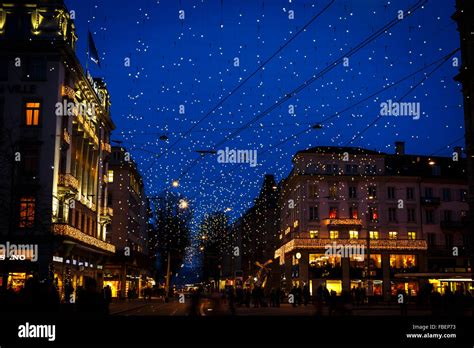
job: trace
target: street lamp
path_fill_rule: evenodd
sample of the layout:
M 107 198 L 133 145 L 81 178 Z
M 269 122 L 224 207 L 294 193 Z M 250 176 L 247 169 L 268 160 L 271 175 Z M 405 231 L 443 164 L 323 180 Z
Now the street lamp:
M 172 182 L 172 186 L 176 188 L 177 187 L 179 186 L 179 181 L 177 180 L 173 180 Z
M 181 199 L 179 202 L 179 208 L 182 209 L 187 209 L 189 207 L 189 203 L 184 199 Z

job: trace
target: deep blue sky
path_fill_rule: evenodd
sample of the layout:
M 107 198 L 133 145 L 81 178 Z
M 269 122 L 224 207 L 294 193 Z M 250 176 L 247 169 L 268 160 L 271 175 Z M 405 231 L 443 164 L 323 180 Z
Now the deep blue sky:
M 68 7 L 76 11 L 76 24 L 79 41 L 77 53 L 85 65 L 87 30 L 92 30 L 102 61 L 102 69 L 91 67 L 93 75 L 104 77 L 112 95 L 112 117 L 117 126 L 112 139 L 122 140 L 144 173 L 148 194 L 157 194 L 170 185 L 173 179 L 180 178 L 178 191 L 191 199 L 198 219 L 206 212 L 231 208 L 230 216 L 235 219 L 250 205 L 258 193 L 264 173 L 273 173 L 279 181 L 289 173 L 292 155 L 298 150 L 317 145 L 342 145 L 379 115 L 379 103 L 388 99 L 397 100 L 422 78 L 420 74 L 335 118 L 320 130 L 314 130 L 269 151 L 271 146 L 420 68 L 440 58 L 460 45 L 456 25 L 450 18 L 454 11 L 454 0 L 430 0 L 426 5 L 350 58 L 349 67 L 338 66 L 278 108 L 215 150 L 226 147 L 258 150 L 258 166 L 218 164 L 215 156 L 205 156 L 183 177 L 184 170 L 200 156 L 194 150 L 210 149 L 240 126 L 316 73 L 395 17 L 398 10 L 410 7 L 417 0 L 338 0 L 309 27 L 217 110 L 171 150 L 166 149 L 218 102 L 220 97 L 230 91 L 325 6 L 331 0 L 200 0 L 142 0 L 138 1 L 94 0 L 66 0 Z M 392 153 L 395 140 L 406 140 L 408 153 L 448 155 L 452 151 L 440 150 L 448 144 L 462 145 L 463 125 L 461 86 L 452 80 L 458 70 L 449 60 L 404 100 L 421 102 L 421 119 L 387 117 L 382 119 L 352 144 Z M 131 68 L 123 67 L 126 56 L 131 58 Z M 296 108 L 294 116 L 287 113 L 290 103 Z M 170 137 L 168 142 L 157 140 L 162 133 Z M 180 20 L 177 13 L 181 9 L 185 11 L 185 20 Z M 240 67 L 233 67 L 234 56 L 240 58 Z M 185 105 L 185 115 L 178 113 L 179 104 Z M 295 19 L 288 19 L 288 10 L 294 10 Z M 164 153 L 156 162 L 154 156 Z

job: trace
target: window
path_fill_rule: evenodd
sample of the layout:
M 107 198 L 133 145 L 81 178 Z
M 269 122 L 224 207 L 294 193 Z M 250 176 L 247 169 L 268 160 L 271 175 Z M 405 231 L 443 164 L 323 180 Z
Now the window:
M 375 199 L 377 196 L 377 191 L 375 186 L 370 186 L 368 189 L 368 193 L 369 199 Z
M 432 246 L 436 244 L 436 234 L 434 233 L 428 233 L 427 236 L 428 238 L 427 239 L 428 245 Z
M 335 239 L 339 238 L 339 231 L 331 230 L 330 233 L 330 239 Z
M 388 199 L 395 199 L 395 187 L 388 187 L 387 190 L 388 195 Z
M 415 266 L 416 264 L 415 259 L 416 261 L 415 255 L 390 255 L 390 267 L 392 268 L 399 269 L 410 268 Z
M 460 192 L 460 201 L 465 202 L 467 201 L 467 190 L 463 189 L 461 189 Z
M 409 187 L 407 188 L 406 189 L 406 199 L 409 200 L 414 200 L 414 188 L 410 187 Z
M 358 219 L 358 212 L 357 207 L 350 207 L 349 210 L 349 217 L 353 219 Z
M 426 223 L 431 224 L 435 223 L 434 222 L 434 214 L 433 210 L 429 209 L 425 211 L 425 217 Z
M 108 182 L 111 183 L 113 182 L 114 178 L 114 174 L 113 170 L 108 170 Z
M 398 238 L 398 232 L 394 231 L 390 231 L 389 234 L 389 239 L 394 240 Z
M 22 174 L 29 177 L 38 175 L 39 163 L 39 150 L 38 146 L 32 145 L 23 145 L 22 148 L 22 160 L 21 162 Z
M 310 230 L 309 233 L 311 239 L 318 238 L 319 238 L 319 232 L 316 230 Z
M 370 239 L 379 239 L 379 232 L 377 231 L 370 231 L 369 234 Z
M 330 219 L 334 219 L 338 218 L 338 208 L 336 207 L 330 207 L 329 210 L 329 217 Z
M 397 221 L 396 208 L 389 208 L 388 211 L 389 218 L 389 222 L 395 222 Z
M 357 197 L 357 190 L 356 186 L 349 186 L 349 198 L 352 199 L 356 199 Z
M 408 239 L 411 240 L 416 240 L 416 232 L 410 231 L 408 233 Z
M 425 190 L 425 197 L 428 198 L 432 198 L 433 196 L 433 191 L 431 187 L 426 187 Z
M 24 197 L 20 199 L 20 212 L 19 227 L 22 228 L 30 228 L 34 226 L 35 216 L 35 198 L 33 197 Z
M 7 81 L 8 79 L 8 73 L 9 63 L 7 58 L 5 57 L 0 57 L 0 81 Z
M 309 185 L 309 198 L 317 198 L 318 196 L 318 186 L 316 185 Z
M 453 244 L 453 235 L 451 234 L 446 234 L 445 237 L 445 244 L 447 248 L 451 248 Z
M 338 189 L 336 185 L 331 185 L 329 188 L 329 197 L 335 199 L 337 198 L 338 194 Z
M 370 254 L 370 264 L 372 269 L 377 268 L 382 268 L 382 265 L 381 254 Z
M 467 247 L 471 246 L 470 245 L 470 236 L 467 234 L 463 234 L 462 239 L 463 237 L 463 245 Z
M 365 174 L 369 174 L 374 175 L 377 173 L 377 169 L 375 165 L 366 165 L 365 168 Z
M 338 174 L 339 172 L 339 166 L 336 164 L 326 164 L 326 173 L 329 174 Z
M 318 207 L 314 206 L 313 206 L 309 208 L 309 219 L 312 220 L 319 220 L 319 218 Z
M 347 164 L 346 167 L 346 174 L 357 174 L 358 172 L 358 165 L 353 165 Z
M 413 208 L 407 208 L 407 222 L 416 222 L 416 210 Z
M 450 210 L 444 210 L 443 213 L 443 221 L 446 222 L 451 222 L 452 220 L 452 211 Z
M 349 238 L 352 239 L 358 239 L 359 237 L 359 232 L 354 230 L 350 230 L 349 233 Z
M 39 102 L 27 102 L 26 104 L 25 119 L 25 125 L 28 126 L 38 126 L 39 124 L 40 112 L 41 103 Z
M 443 188 L 442 191 L 442 197 L 443 201 L 444 201 L 448 202 L 451 201 L 451 190 L 448 188 Z
M 370 207 L 369 210 L 369 215 L 368 217 L 369 221 L 374 222 L 378 222 L 378 209 L 375 207 Z
M 45 57 L 30 57 L 27 61 L 23 66 L 23 79 L 31 81 L 45 81 L 47 73 L 47 61 Z

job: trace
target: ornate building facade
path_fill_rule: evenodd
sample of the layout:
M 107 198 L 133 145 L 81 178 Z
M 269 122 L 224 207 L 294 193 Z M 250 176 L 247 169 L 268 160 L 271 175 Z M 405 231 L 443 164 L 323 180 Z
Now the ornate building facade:
M 108 160 L 111 152 L 110 133 L 115 127 L 110 115 L 110 97 L 105 83 L 100 79 L 93 78 L 82 67 L 75 52 L 77 38 L 74 24 L 63 1 L 33 0 L 29 2 L 3 2 L 0 6 L 0 149 L 3 164 L 0 168 L 1 188 L 0 239 L 12 243 L 21 244 L 25 243 L 38 245 L 38 259 L 33 263 L 30 257 L 25 260 L 0 262 L 3 285 L 18 288 L 34 273 L 38 273 L 41 279 L 54 279 L 62 292 L 66 282 L 76 288 L 82 286 L 85 277 L 92 277 L 102 282 L 104 260 L 115 252 L 115 246 L 106 241 L 111 212 L 107 207 L 107 180 Z
M 398 141 L 395 154 L 387 154 L 360 148 L 342 147 L 318 147 L 298 152 L 293 158 L 294 166 L 292 172 L 281 184 L 282 193 L 280 198 L 281 218 L 280 244 L 274 255 L 281 267 L 281 285 L 287 289 L 293 286 L 308 285 L 313 293 L 321 285 L 340 293 L 359 286 L 368 289 L 370 293 L 388 298 L 402 289 L 415 296 L 428 284 L 442 291 L 445 286 L 469 286 L 467 246 L 469 242 L 469 232 L 464 223 L 467 215 L 467 179 L 465 160 L 461 158 L 460 150 L 456 148 L 458 159 L 405 154 L 404 143 Z
M 104 284 L 111 286 L 112 296 L 124 298 L 130 289 L 138 295 L 145 286 L 151 285 L 152 281 L 150 272 L 151 266 L 148 254 L 148 228 L 149 206 L 145 193 L 142 178 L 135 163 L 125 148 L 113 146 L 107 174 L 108 182 L 108 209 L 113 212 L 110 228 L 110 233 L 107 234 L 107 241 L 116 247 L 116 255 L 109 260 L 104 268 Z

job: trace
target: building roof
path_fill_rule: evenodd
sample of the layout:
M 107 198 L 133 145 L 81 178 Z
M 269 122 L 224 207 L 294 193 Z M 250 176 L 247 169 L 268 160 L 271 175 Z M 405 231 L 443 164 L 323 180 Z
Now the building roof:
M 328 154 L 342 154 L 347 152 L 348 154 L 353 155 L 360 154 L 360 155 L 364 154 L 377 155 L 382 155 L 386 154 L 379 151 L 374 150 L 370 150 L 358 147 L 349 147 L 327 146 L 318 146 L 307 149 L 298 151 L 296 154 L 297 155 L 301 153 Z

